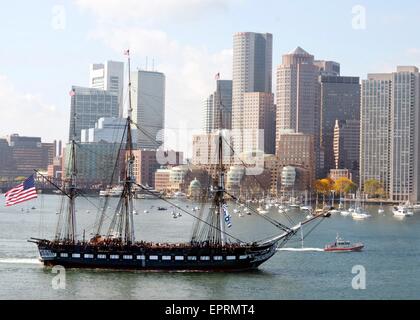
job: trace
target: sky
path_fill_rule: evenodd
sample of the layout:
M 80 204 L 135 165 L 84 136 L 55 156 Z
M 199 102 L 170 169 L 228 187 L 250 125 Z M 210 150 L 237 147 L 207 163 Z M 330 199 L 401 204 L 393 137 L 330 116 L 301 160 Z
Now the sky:
M 275 68 L 281 61 L 281 56 L 299 46 L 320 59 L 340 62 L 342 75 L 366 77 L 369 72 L 391 72 L 399 65 L 420 65 L 420 2 L 412 0 L 397 1 L 361 0 L 222 0 L 55 0 L 33 1 L 14 0 L 2 5 L 0 18 L 0 137 L 15 133 L 22 135 L 41 136 L 44 143 L 57 139 L 67 140 L 70 108 L 69 91 L 72 85 L 88 86 L 89 64 L 111 60 L 124 61 L 123 51 L 129 47 L 132 54 L 132 68 L 146 68 L 146 58 L 150 69 L 154 58 L 154 68 L 166 74 L 166 147 L 185 151 L 191 147 L 191 135 L 201 131 L 203 102 L 215 88 L 214 75 L 220 71 L 221 79 L 232 79 L 232 36 L 238 31 L 268 32 L 273 34 L 273 91 L 275 91 Z

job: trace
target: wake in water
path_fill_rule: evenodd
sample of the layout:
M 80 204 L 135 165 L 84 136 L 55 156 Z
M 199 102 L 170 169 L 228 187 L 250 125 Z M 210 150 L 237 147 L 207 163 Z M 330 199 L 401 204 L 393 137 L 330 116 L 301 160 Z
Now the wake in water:
M 284 251 L 301 252 L 324 252 L 324 249 L 320 248 L 278 248 L 277 251 Z
M 34 258 L 0 258 L 0 264 L 36 264 L 40 265 L 41 263 L 38 259 Z

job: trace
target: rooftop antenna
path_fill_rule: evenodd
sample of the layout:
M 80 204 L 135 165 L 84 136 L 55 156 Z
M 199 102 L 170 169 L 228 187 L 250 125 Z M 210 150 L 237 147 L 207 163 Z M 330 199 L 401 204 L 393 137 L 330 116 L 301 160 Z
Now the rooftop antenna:
M 146 55 L 146 71 L 148 71 L 148 58 Z

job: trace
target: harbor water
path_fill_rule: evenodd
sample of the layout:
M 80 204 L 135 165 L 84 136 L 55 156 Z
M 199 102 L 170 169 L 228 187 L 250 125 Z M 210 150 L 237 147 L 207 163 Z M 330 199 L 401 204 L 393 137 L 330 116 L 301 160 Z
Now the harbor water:
M 38 260 L 38 253 L 35 244 L 26 241 L 31 237 L 51 239 L 54 235 L 62 197 L 55 195 L 41 195 L 35 200 L 9 208 L 4 207 L 4 196 L 0 202 L 0 299 L 420 299 L 420 213 L 399 220 L 393 216 L 391 207 L 385 207 L 385 214 L 377 214 L 377 206 L 366 207 L 372 216 L 364 221 L 353 220 L 351 216 L 344 217 L 337 214 L 325 219 L 313 229 L 317 222 L 303 226 L 304 250 L 301 243 L 300 233 L 256 271 L 236 273 L 164 272 L 149 272 L 69 269 L 65 271 L 65 288 L 57 289 L 53 284 L 55 275 L 50 268 L 45 268 Z M 189 241 L 194 218 L 182 211 L 182 217 L 172 218 L 170 204 L 158 200 L 136 200 L 136 240 L 163 242 Z M 282 232 L 257 215 L 245 215 L 241 217 L 232 211 L 236 206 L 231 203 L 232 225 L 228 232 L 246 242 L 270 237 Z M 94 229 L 97 208 L 103 206 L 100 198 L 85 198 L 79 197 L 77 207 L 78 239 L 88 238 Z M 337 233 L 348 241 L 365 243 L 365 248 L 362 252 L 342 253 L 329 253 L 321 250 L 326 244 L 334 241 Z M 289 225 L 304 220 L 306 215 L 298 210 L 290 211 L 287 218 L 274 207 L 266 214 Z M 172 201 L 194 216 L 192 208 L 201 205 L 180 199 Z M 361 277 L 360 270 L 365 270 L 365 288 L 355 285 L 354 277 Z M 117 200 L 112 199 L 109 205 L 107 223 Z M 157 211 L 157 206 L 165 206 L 168 210 Z

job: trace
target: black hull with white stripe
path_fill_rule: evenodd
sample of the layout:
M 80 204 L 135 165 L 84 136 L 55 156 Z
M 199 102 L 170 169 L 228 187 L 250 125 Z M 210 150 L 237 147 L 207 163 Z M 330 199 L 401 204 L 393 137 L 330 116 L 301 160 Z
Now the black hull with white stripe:
M 126 246 L 119 248 L 105 248 L 101 246 L 84 244 L 68 245 L 57 244 L 46 240 L 36 240 L 40 255 L 40 260 L 47 266 L 53 266 L 58 265 L 70 268 L 90 268 L 136 270 L 153 271 L 242 271 L 255 269 L 274 255 L 276 251 L 277 242 L 258 246 L 254 245 L 231 247 L 180 247 L 175 245 L 166 247 L 157 247 Z

